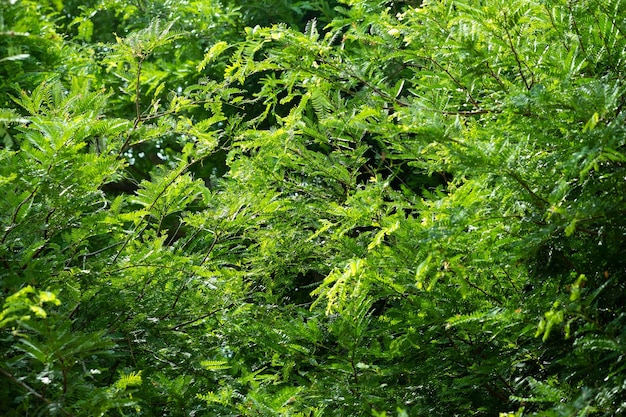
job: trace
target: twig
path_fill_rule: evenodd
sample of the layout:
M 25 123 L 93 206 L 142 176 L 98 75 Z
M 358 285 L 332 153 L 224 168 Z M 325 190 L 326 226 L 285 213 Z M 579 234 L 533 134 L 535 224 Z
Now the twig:
M 549 206 L 549 202 L 543 198 L 537 195 L 523 179 L 516 173 L 507 169 L 506 173 L 523 187 L 531 196 L 539 208 L 544 209 Z
M 502 300 L 501 300 L 494 296 L 486 292 L 486 291 L 470 281 L 463 275 L 465 274 L 460 274 L 463 280 L 471 287 L 477 290 L 483 294 L 488 298 L 492 300 L 498 304 L 498 305 L 502 305 Z
M 135 93 L 135 105 L 136 117 L 132 128 L 128 134 L 126 139 L 120 148 L 117 157 L 121 157 L 126 150 L 130 142 L 132 135 L 142 121 L 142 118 L 140 106 L 140 80 L 143 61 L 146 57 L 144 55 L 140 55 L 137 64 L 137 71 Z
M 446 68 L 441 65 L 438 61 L 431 57 L 424 57 L 436 66 L 447 74 L 454 83 L 466 93 L 470 101 L 475 107 L 480 108 L 480 104 L 471 94 L 468 88 L 463 84 Z
M 9 227 L 7 227 L 5 232 L 0 243 L 5 243 L 8 236 L 17 226 L 16 222 L 19 212 L 24 204 L 29 200 L 35 196 L 39 189 L 39 183 L 27 197 L 22 200 L 18 205 L 15 210 L 12 216 Z
M 227 306 L 223 307 L 220 307 L 209 312 L 205 314 L 195 318 L 179 324 L 171 327 L 166 330 L 174 331 L 177 331 L 179 328 L 184 327 L 202 320 L 213 315 L 219 311 L 225 309 L 229 308 L 233 306 L 233 302 Z
M 528 67 L 527 65 L 523 64 L 515 47 L 513 43 L 511 35 L 507 25 L 506 18 L 505 14 L 505 21 L 503 25 L 504 30 L 506 34 L 510 48 L 514 55 L 518 68 L 519 73 L 525 85 L 527 90 L 531 90 L 533 82 L 529 82 L 523 70 L 522 66 Z M 532 77 L 532 71 L 531 74 Z
M 53 402 L 19 379 L 9 372 L 1 368 L 0 369 L 0 373 L 22 388 L 41 401 L 42 401 L 49 405 L 53 405 Z M 64 409 L 64 408 L 59 406 L 59 409 L 67 416 L 73 417 L 75 416 Z
M 154 207 L 156 203 L 165 193 L 169 186 L 185 172 L 195 161 L 191 161 L 184 165 L 179 171 L 162 189 L 154 199 L 150 207 L 145 211 L 149 213 Z M 111 263 L 115 263 L 123 251 L 133 238 L 134 239 L 141 223 L 145 219 L 145 215 L 140 223 L 139 222 L 128 238 L 124 242 L 122 246 L 117 253 L 113 259 Z M 145 229 L 148 225 L 143 228 Z

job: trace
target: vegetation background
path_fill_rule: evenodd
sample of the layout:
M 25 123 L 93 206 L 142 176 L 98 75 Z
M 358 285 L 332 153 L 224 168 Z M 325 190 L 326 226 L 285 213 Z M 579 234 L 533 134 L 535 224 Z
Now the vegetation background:
M 7 416 L 611 416 L 624 414 L 626 406 L 626 156 L 625 91 L 626 2 L 619 0 L 363 0 L 253 1 L 215 0 L 1 0 L 0 9 L 0 312 L 0 414 Z

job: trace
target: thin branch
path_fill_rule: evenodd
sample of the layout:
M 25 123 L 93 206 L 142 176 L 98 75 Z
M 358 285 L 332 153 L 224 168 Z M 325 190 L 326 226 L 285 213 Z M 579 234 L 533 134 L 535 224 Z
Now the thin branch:
M 143 61 L 143 58 L 140 58 L 137 63 L 137 75 L 136 79 L 135 98 L 136 120 L 141 121 L 140 98 L 140 79 Z
M 507 26 L 507 22 L 505 21 L 503 25 L 503 28 L 506 34 L 510 48 L 515 58 L 518 68 L 519 73 L 525 85 L 527 90 L 531 89 L 533 83 L 528 81 L 527 77 L 524 73 L 522 66 L 528 67 L 527 65 L 523 64 L 515 47 L 513 43 L 511 35 L 509 30 Z M 506 15 L 504 19 L 506 20 Z M 532 71 L 531 74 L 532 76 Z
M 495 397 L 499 400 L 504 404 L 508 404 L 509 402 L 509 398 L 503 393 L 495 388 L 493 388 L 491 384 L 487 383 L 483 385 L 488 392 L 490 394 Z
M 137 364 L 132 346 L 132 342 L 130 338 L 130 334 L 127 334 L 126 340 L 128 344 L 129 350 L 129 351 L 134 367 L 137 367 Z M 131 317 L 129 316 L 127 316 L 127 319 Z
M 522 291 L 519 289 L 513 281 L 510 275 L 506 269 L 502 267 L 503 268 L 500 268 L 504 274 L 514 290 L 520 295 L 522 295 Z
M 496 81 L 501 87 L 504 92 L 508 94 L 508 89 L 502 80 L 489 64 L 489 62 L 485 62 L 486 66 L 489 71 L 490 74 Z
M 160 318 L 162 319 L 167 318 L 175 309 L 177 305 L 182 294 L 187 287 L 189 280 L 183 284 L 177 294 L 173 303 L 171 307 L 167 313 Z M 204 257 L 198 266 L 201 266 L 207 261 L 219 238 L 221 234 L 216 233 L 215 237 L 208 250 Z
M 221 236 L 221 234 L 220 233 L 216 233 L 213 241 L 207 251 L 207 252 L 200 263 L 199 266 L 201 266 L 205 264 L 218 241 L 218 240 Z
M 463 274 L 459 274 L 464 281 L 471 287 L 477 290 L 490 299 L 499 305 L 502 305 L 502 300 L 501 300 L 494 296 L 488 293 L 484 290 L 475 284 L 468 280 L 468 278 Z
M 565 37 L 564 33 L 562 33 L 557 26 L 555 20 L 554 21 L 553 10 L 547 4 L 543 4 L 546 12 L 550 18 L 550 21 L 553 28 L 556 32 L 560 32 L 561 38 L 561 43 L 564 49 L 568 51 L 569 53 L 569 48 L 564 39 Z M 570 13 L 571 11 L 571 6 L 570 8 Z
M 133 126 L 128 135 L 126 139 L 120 148 L 118 155 L 118 159 L 126 150 L 130 142 L 132 135 L 138 127 L 142 120 L 140 105 L 140 80 L 143 61 L 145 57 L 143 55 L 138 58 L 137 64 L 137 71 L 135 93 L 135 107 L 136 115 Z
M 53 405 L 53 402 L 19 379 L 9 372 L 1 368 L 0 369 L 0 373 L 32 395 L 36 398 L 45 403 L 49 405 Z M 70 413 L 63 408 L 59 406 L 59 409 L 67 416 L 74 417 L 74 415 Z
M 523 179 L 516 173 L 507 169 L 506 173 L 525 189 L 531 196 L 535 203 L 539 208 L 544 209 L 550 205 L 549 201 L 537 195 Z
M 122 246 L 116 254 L 113 259 L 111 263 L 115 263 L 123 251 L 130 242 L 131 240 L 135 238 L 138 233 L 139 227 L 143 221 L 143 217 L 141 220 L 133 230 L 129 237 L 123 242 Z M 143 229 L 142 232 L 148 227 L 148 224 L 146 224 Z
M 454 111 L 449 111 L 433 109 L 427 109 L 434 112 L 438 112 L 445 115 L 455 115 L 467 117 L 471 116 L 487 114 L 496 113 L 501 113 L 501 110 L 491 109 L 484 109 L 470 110 L 462 111 L 464 110 Z
M 5 232 L 0 243 L 5 243 L 8 236 L 18 225 L 16 222 L 19 212 L 24 204 L 29 200 L 34 197 L 38 190 L 40 184 L 38 184 L 27 197 L 22 200 L 18 205 L 15 210 L 12 216 L 9 227 L 7 227 Z
M 231 308 L 234 304 L 232 303 L 224 307 L 220 307 L 200 316 L 187 321 L 176 325 L 169 328 L 166 330 L 172 331 L 176 331 L 182 327 L 184 327 L 202 320 L 215 314 L 221 310 Z
M 156 203 L 165 193 L 169 186 L 185 172 L 195 161 L 192 161 L 184 165 L 179 171 L 168 183 L 164 185 L 162 190 L 158 194 L 150 206 L 146 211 L 149 213 L 154 207 Z M 135 238 L 141 224 L 145 218 L 145 215 L 137 225 L 130 235 L 124 242 L 122 246 L 117 253 L 113 259 L 112 263 L 116 262 L 119 257 L 131 240 Z M 144 229 L 149 225 L 145 224 Z
M 140 263 L 136 263 L 131 265 L 128 265 L 111 270 L 102 272 L 106 274 L 111 274 L 122 271 L 128 269 L 144 267 L 151 268 L 168 269 L 177 272 L 181 272 L 183 273 L 188 272 L 187 270 L 166 265 L 158 264 Z
M 49 225 L 51 216 L 55 213 L 56 209 L 57 208 L 52 208 L 49 212 L 45 219 L 44 225 Z M 43 236 L 46 241 L 48 238 L 48 229 L 47 227 L 44 231 Z
M 390 95 L 376 86 L 372 84 L 366 79 L 360 76 L 353 71 L 351 71 L 347 68 L 341 68 L 329 61 L 322 58 L 319 58 L 321 62 L 333 69 L 337 73 L 345 72 L 356 80 L 372 90 L 376 95 L 380 97 L 395 103 L 400 106 L 405 107 L 409 106 L 409 104 L 397 98 Z M 306 68 L 300 68 L 300 69 L 321 77 L 329 81 L 333 82 L 334 80 L 324 75 L 321 75 Z M 342 89 L 344 91 L 348 90 Z
M 475 107 L 480 108 L 481 106 L 479 102 L 473 97 L 468 88 L 457 79 L 448 69 L 441 65 L 438 61 L 431 57 L 424 57 L 429 61 L 439 68 L 440 70 L 444 71 L 453 82 L 466 93 L 470 101 Z
M 586 49 L 584 45 L 583 40 L 576 21 L 572 7 L 571 2 L 568 2 L 568 7 L 570 14 L 571 22 L 577 37 L 578 42 L 582 52 L 586 55 Z
M 119 241 L 121 242 L 116 242 L 103 248 L 97 250 L 86 254 L 78 255 L 81 257 L 85 258 L 99 254 L 115 247 L 123 243 L 123 242 Z

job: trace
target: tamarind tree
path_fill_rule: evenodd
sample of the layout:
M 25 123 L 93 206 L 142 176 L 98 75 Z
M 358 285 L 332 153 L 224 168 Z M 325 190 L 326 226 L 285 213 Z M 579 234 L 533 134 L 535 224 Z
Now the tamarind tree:
M 3 306 L 0 315 L 0 410 L 3 415 L 332 416 L 373 415 L 618 416 L 626 406 L 625 318 L 626 153 L 624 66 L 626 3 L 620 0 L 570 0 L 286 1 L 42 1 L 0 2 L 0 282 Z

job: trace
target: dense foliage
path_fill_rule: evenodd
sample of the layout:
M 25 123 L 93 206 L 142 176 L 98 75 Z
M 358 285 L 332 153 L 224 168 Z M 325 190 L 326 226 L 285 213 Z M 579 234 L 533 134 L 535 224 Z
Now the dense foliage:
M 3 306 L 0 315 L 0 415 L 117 416 L 355 416 L 614 416 L 626 409 L 626 287 L 626 137 L 625 102 L 626 1 L 618 0 L 539 0 L 323 1 L 16 0 L 0 2 L 0 279 Z

